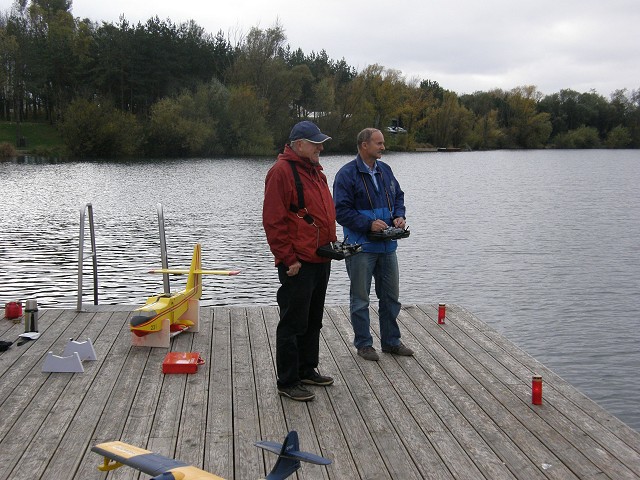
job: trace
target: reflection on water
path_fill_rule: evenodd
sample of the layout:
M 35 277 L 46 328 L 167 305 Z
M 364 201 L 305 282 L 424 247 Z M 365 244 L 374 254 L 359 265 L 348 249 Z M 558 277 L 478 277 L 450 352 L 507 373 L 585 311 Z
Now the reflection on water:
M 636 429 L 640 429 L 640 381 L 635 373 L 640 359 L 638 330 L 640 273 L 640 207 L 637 200 L 637 186 L 640 182 L 640 151 L 566 151 L 502 152 L 387 154 L 385 159 L 391 164 L 405 191 L 411 237 L 400 243 L 401 296 L 404 303 L 455 303 L 464 306 Z M 203 267 L 243 270 L 238 277 L 204 277 L 204 305 L 274 305 L 278 279 L 261 227 L 261 206 L 264 177 L 273 159 L 215 159 L 147 162 L 53 163 L 36 160 L 0 163 L 3 214 L 0 218 L 0 303 L 34 297 L 42 307 L 76 307 L 79 210 L 89 201 L 95 208 L 100 304 L 142 304 L 148 295 L 162 290 L 162 276 L 147 273 L 150 268 L 161 266 L 156 204 L 163 203 L 169 263 L 173 267 L 189 266 L 194 242 L 203 243 Z M 343 263 L 334 262 L 327 303 L 348 304 L 348 285 Z M 322 161 L 331 183 L 338 168 L 352 156 L 327 156 Z M 91 268 L 86 268 L 85 302 L 91 302 Z M 171 278 L 174 292 L 184 287 L 184 278 Z

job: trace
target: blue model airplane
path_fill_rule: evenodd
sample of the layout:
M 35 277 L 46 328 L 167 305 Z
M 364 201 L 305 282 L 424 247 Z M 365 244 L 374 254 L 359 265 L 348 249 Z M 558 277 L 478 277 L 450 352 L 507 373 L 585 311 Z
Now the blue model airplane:
M 151 480 L 224 480 L 223 478 L 190 465 L 123 442 L 113 441 L 96 445 L 90 450 L 103 456 L 105 461 L 97 468 L 102 471 L 109 471 L 127 465 L 153 477 Z M 267 475 L 266 480 L 284 480 L 300 468 L 300 461 L 308 462 L 321 465 L 329 465 L 332 460 L 310 453 L 300 451 L 297 431 L 290 431 L 282 444 L 276 442 L 264 441 L 257 442 L 255 445 L 278 455 L 278 459 L 271 472 Z
M 269 441 L 260 441 L 255 443 L 256 446 L 271 452 L 277 454 L 278 458 L 270 473 L 267 475 L 266 480 L 280 480 L 288 477 L 300 468 L 300 461 L 321 465 L 327 465 L 331 464 L 331 460 L 325 458 L 308 452 L 303 452 L 299 450 L 299 439 L 296 431 L 293 430 L 288 433 L 283 444 Z

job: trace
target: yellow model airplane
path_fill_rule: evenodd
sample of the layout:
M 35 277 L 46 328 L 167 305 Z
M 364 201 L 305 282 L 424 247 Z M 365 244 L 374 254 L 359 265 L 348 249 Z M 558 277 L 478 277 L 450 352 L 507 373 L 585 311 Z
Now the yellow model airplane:
M 197 332 L 199 324 L 199 302 L 202 292 L 202 274 L 227 275 L 236 275 L 241 272 L 234 270 L 201 270 L 201 247 L 199 243 L 195 245 L 190 269 L 153 269 L 150 273 L 188 274 L 186 289 L 175 294 L 161 294 L 152 296 L 147 299 L 145 305 L 135 310 L 130 321 L 130 327 L 133 345 L 169 347 L 170 337 L 188 328 Z
M 127 465 L 153 477 L 151 480 L 224 480 L 223 478 L 177 460 L 119 441 L 100 443 L 90 449 L 103 456 L 103 464 L 97 467 L 102 471 L 109 471 Z M 293 430 L 288 433 L 283 444 L 267 441 L 258 442 L 254 445 L 278 455 L 278 459 L 265 480 L 284 480 L 300 468 L 300 461 L 321 465 L 329 465 L 332 460 L 310 453 L 300 451 L 297 432 Z

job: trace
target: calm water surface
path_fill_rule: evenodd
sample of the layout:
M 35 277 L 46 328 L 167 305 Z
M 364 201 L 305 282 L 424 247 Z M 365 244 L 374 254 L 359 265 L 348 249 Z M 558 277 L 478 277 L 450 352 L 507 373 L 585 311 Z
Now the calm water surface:
M 401 298 L 404 303 L 454 303 L 464 306 L 634 428 L 640 430 L 640 348 L 640 239 L 640 151 L 600 151 L 555 151 L 387 154 L 385 158 L 392 166 L 406 194 L 407 218 L 413 235 L 400 243 Z M 203 244 L 203 267 L 242 269 L 238 277 L 205 277 L 204 305 L 274 305 L 278 278 L 261 228 L 261 206 L 264 177 L 273 159 L 224 158 L 148 162 L 53 163 L 31 159 L 0 163 L 0 285 L 0 305 L 18 299 L 37 298 L 40 306 L 76 308 L 79 213 L 86 203 L 94 204 L 101 304 L 142 304 L 149 294 L 162 290 L 162 278 L 145 272 L 161 264 L 156 205 L 163 203 L 170 267 L 188 266 L 195 241 Z M 327 303 L 348 304 L 348 285 L 343 263 L 334 262 Z M 324 156 L 323 165 L 331 183 L 338 168 L 353 156 Z M 184 287 L 180 278 L 171 285 L 174 291 Z M 92 292 L 89 276 L 84 291 Z

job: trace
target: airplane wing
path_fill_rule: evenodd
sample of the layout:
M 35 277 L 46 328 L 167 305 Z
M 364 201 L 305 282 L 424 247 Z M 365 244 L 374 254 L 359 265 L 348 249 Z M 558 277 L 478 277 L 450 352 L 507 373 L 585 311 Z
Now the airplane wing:
M 196 270 L 192 273 L 200 274 L 223 275 L 231 276 L 232 275 L 237 275 L 241 272 L 238 270 Z M 179 274 L 187 274 L 191 272 L 186 269 L 153 269 L 148 272 L 151 273 L 156 273 Z
M 280 454 L 282 450 L 282 444 L 277 442 L 269 441 L 259 441 L 254 444 L 258 447 L 279 455 L 281 455 Z
M 278 458 L 270 473 L 267 475 L 266 480 L 282 480 L 287 478 L 300 468 L 300 461 L 303 461 L 320 465 L 328 465 L 333 462 L 329 459 L 307 452 L 299 451 L 299 439 L 296 431 L 292 430 L 287 435 L 282 444 L 270 441 L 261 441 L 254 443 L 258 447 L 277 454 Z
M 285 458 L 304 461 L 310 463 L 321 465 L 328 465 L 332 463 L 331 460 L 312 453 L 296 450 L 290 450 L 283 453 L 283 444 L 277 442 L 267 441 L 260 441 L 255 443 L 257 447 L 261 448 Z
M 146 474 L 151 475 L 157 480 L 225 480 L 220 477 L 177 460 L 119 441 L 114 441 L 98 444 L 90 449 L 104 457 L 104 464 L 98 467 L 101 470 L 106 471 L 115 469 L 125 465 L 129 466 Z

